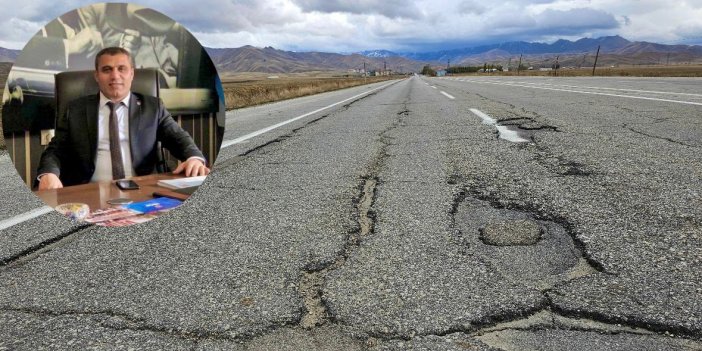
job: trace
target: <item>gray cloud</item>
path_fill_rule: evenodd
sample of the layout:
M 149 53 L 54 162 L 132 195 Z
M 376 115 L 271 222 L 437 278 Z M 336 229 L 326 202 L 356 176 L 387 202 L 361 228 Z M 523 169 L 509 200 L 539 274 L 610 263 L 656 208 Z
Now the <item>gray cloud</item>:
M 458 4 L 458 13 L 462 14 L 466 14 L 481 15 L 487 11 L 487 7 L 481 2 L 477 0 L 465 0 Z
M 245 0 L 228 1 L 216 0 L 197 0 L 196 4 L 184 5 L 184 1 L 155 0 L 150 2 L 149 6 L 173 18 L 191 31 L 204 32 L 224 32 L 253 31 L 266 26 L 283 26 L 287 24 L 303 21 L 299 9 L 289 6 L 285 7 L 285 1 L 267 1 Z
M 492 12 L 488 15 L 483 28 L 484 35 L 482 41 L 492 40 L 493 42 L 512 41 L 522 40 L 527 41 L 548 41 L 556 38 L 578 36 L 587 36 L 596 31 L 614 30 L 620 26 L 620 22 L 611 14 L 599 10 L 579 8 L 565 11 L 557 10 L 546 10 L 533 16 L 524 11 L 506 16 L 498 12 Z
M 625 25 L 629 25 L 631 24 L 631 20 L 629 16 L 622 16 L 622 17 L 624 24 Z
M 555 10 L 547 10 L 543 12 L 535 17 L 537 31 L 547 31 L 552 34 L 562 34 L 566 35 L 575 34 L 589 30 L 615 29 L 619 27 L 619 23 L 613 15 L 604 11 L 586 8 L 579 8 L 565 11 Z
M 702 30 L 698 24 L 702 0 L 664 3 L 658 0 L 599 0 L 577 1 L 583 8 L 571 9 L 574 2 L 567 0 L 511 0 L 507 2 L 487 2 L 480 0 L 361 0 L 357 1 L 331 0 L 143 0 L 141 4 L 167 15 L 183 25 L 207 46 L 222 47 L 236 47 L 244 45 L 269 46 L 284 49 L 332 51 L 352 51 L 373 48 L 419 51 L 461 47 L 518 40 L 533 41 L 551 41 L 561 37 L 571 39 L 589 36 L 620 34 L 629 39 L 671 42 L 702 37 Z M 1 0 L 3 10 L 0 14 L 0 46 L 19 48 L 44 24 L 71 9 L 94 3 L 89 0 L 22 0 L 21 5 L 9 5 L 12 0 Z
M 390 18 L 408 18 L 417 19 L 422 18 L 422 13 L 414 3 L 401 0 L 301 0 L 293 0 L 293 2 L 301 7 L 304 11 L 309 12 L 316 11 L 325 13 L 340 12 L 355 14 L 372 14 L 381 15 Z

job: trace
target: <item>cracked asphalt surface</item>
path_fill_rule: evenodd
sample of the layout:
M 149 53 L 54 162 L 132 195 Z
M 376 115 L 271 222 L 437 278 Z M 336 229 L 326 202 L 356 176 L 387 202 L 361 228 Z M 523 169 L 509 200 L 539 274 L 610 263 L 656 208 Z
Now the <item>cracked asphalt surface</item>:
M 222 150 L 210 178 L 183 206 L 151 222 L 127 228 L 83 227 L 50 213 L 0 231 L 0 350 L 75 349 L 297 350 L 507 350 L 609 349 L 626 350 L 702 350 L 702 224 L 701 107 L 701 79 L 576 78 L 438 78 L 412 77 Z M 383 83 L 229 112 L 225 141 L 380 87 Z M 39 205 L 10 173 L 6 154 L 0 154 L 3 220 Z M 514 143 L 498 138 L 494 126 L 485 125 L 469 109 L 478 109 L 529 139 L 530 143 Z M 687 102 L 680 103 L 646 99 L 654 97 Z

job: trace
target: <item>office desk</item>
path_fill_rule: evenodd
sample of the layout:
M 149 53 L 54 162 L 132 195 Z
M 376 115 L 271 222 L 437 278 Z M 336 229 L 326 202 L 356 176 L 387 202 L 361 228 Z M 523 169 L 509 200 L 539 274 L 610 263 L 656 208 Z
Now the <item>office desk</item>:
M 122 198 L 127 198 L 136 202 L 152 199 L 154 191 L 164 192 L 168 192 L 167 188 L 156 185 L 159 180 L 166 179 L 176 179 L 184 177 L 167 173 L 162 174 L 153 174 L 145 176 L 134 177 L 130 178 L 135 181 L 141 188 L 137 190 L 121 190 L 112 182 L 100 182 L 71 186 L 58 189 L 35 191 L 34 193 L 44 201 L 49 207 L 55 207 L 60 204 L 75 202 L 88 204 L 91 211 L 113 207 L 106 202 L 111 199 Z

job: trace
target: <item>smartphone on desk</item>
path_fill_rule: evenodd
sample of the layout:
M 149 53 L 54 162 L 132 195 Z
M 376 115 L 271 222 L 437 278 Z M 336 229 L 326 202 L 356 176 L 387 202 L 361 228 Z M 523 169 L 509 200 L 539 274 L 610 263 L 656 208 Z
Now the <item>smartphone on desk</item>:
M 117 180 L 116 183 L 117 187 L 122 190 L 135 190 L 140 188 L 138 184 L 132 180 Z

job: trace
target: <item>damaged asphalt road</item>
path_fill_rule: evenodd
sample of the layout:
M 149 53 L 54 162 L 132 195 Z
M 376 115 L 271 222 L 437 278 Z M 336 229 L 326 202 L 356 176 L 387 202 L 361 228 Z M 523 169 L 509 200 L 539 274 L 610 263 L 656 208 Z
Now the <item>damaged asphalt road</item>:
M 211 177 L 185 205 L 154 221 L 128 228 L 77 227 L 50 214 L 0 232 L 7 249 L 0 270 L 0 350 L 114 348 L 206 350 L 520 350 L 539 349 L 702 350 L 702 187 L 700 106 L 540 90 L 476 81 L 414 77 L 223 150 Z M 234 112 L 228 122 L 269 119 L 289 113 L 288 119 L 363 91 L 359 88 Z M 497 138 L 495 128 L 485 124 L 470 110 L 476 108 L 531 140 L 524 144 Z M 27 237 L 43 223 L 56 223 L 57 232 L 40 234 L 52 244 L 41 248 Z M 697 89 L 702 82 L 691 80 L 670 87 Z M 618 84 L 603 78 L 601 84 Z

